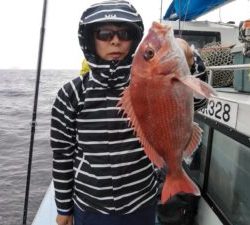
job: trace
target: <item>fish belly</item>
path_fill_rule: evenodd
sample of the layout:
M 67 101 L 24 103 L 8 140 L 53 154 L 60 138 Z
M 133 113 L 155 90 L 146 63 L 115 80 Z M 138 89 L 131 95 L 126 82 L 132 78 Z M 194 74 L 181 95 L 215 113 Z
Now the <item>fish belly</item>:
M 190 133 L 192 128 L 193 106 L 192 92 L 180 82 L 177 80 L 172 80 L 168 82 L 163 82 L 160 80 L 157 82 L 153 80 L 149 82 L 144 81 L 144 85 L 141 85 L 141 91 L 138 86 L 131 90 L 132 103 L 137 120 L 144 137 L 155 150 L 162 157 L 167 161 L 178 156 L 178 158 L 182 157 L 182 152 L 187 144 L 191 134 Z M 134 130 L 137 130 L 136 126 Z

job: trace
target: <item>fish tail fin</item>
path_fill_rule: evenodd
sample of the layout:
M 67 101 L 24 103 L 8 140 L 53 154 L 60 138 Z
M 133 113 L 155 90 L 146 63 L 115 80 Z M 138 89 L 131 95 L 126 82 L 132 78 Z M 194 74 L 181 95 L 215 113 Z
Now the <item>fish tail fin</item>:
M 196 151 L 198 147 L 201 142 L 202 134 L 203 130 L 201 129 L 197 123 L 193 122 L 192 134 L 189 142 L 186 147 L 184 152 L 183 153 L 183 158 L 192 156 L 192 154 Z
M 200 195 L 200 191 L 198 187 L 189 177 L 183 169 L 182 172 L 182 173 L 177 176 L 179 177 L 173 176 L 171 176 L 167 175 L 167 176 L 164 183 L 161 195 L 161 200 L 162 204 L 166 203 L 169 198 L 170 200 L 170 198 L 178 193 L 190 193 L 195 195 L 198 196 Z

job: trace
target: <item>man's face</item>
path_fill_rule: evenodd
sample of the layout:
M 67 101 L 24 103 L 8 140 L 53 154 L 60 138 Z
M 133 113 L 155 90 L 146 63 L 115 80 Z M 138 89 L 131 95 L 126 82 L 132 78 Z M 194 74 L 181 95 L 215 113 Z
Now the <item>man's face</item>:
M 112 24 L 108 24 L 100 27 L 95 31 L 94 32 L 96 54 L 102 59 L 111 61 L 112 60 L 121 60 L 125 58 L 129 52 L 132 44 L 132 31 L 130 30 L 125 26 L 116 26 Z

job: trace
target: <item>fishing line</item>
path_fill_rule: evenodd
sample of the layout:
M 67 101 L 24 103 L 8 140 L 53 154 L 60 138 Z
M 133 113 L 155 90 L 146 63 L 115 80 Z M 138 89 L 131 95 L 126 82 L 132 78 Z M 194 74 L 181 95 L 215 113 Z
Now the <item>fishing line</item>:
M 30 184 L 30 180 L 32 161 L 33 150 L 36 120 L 37 108 L 39 89 L 40 78 L 41 70 L 42 57 L 43 49 L 44 37 L 45 29 L 45 25 L 47 6 L 47 0 L 44 0 L 43 7 L 42 17 L 42 21 L 40 33 L 40 37 L 39 48 L 38 59 L 37 68 L 36 81 L 35 92 L 33 110 L 31 125 L 31 131 L 30 142 L 29 153 L 28 166 L 27 173 L 26 188 L 24 205 L 23 216 L 23 225 L 26 225 L 28 208 L 29 192 Z
M 179 36 L 181 39 L 181 0 L 179 0 Z
M 187 15 L 190 2 L 190 0 L 188 0 L 186 6 L 186 10 L 184 18 L 184 23 L 186 20 Z
M 179 10 L 179 37 L 182 38 L 182 31 L 183 31 L 185 27 L 183 25 L 182 29 L 181 27 L 180 23 L 181 25 L 180 19 L 181 21 L 181 8 Z M 184 21 L 183 19 L 184 23 L 182 24 L 185 24 L 186 19 L 189 7 L 190 1 L 191 0 L 188 0 L 185 6 L 183 6 L 183 10 L 185 7 Z M 181 7 L 181 4 L 180 6 L 181 2 L 180 0 L 179 3 L 179 7 Z

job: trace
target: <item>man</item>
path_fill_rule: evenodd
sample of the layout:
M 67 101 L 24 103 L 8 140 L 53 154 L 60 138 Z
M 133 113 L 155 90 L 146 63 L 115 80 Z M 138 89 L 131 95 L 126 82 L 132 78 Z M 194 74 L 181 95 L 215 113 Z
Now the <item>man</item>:
M 121 92 L 129 85 L 132 56 L 142 38 L 144 29 L 142 19 L 133 6 L 126 1 L 105 1 L 91 6 L 83 13 L 79 26 L 79 42 L 90 69 L 87 73 L 64 85 L 59 91 L 52 109 L 51 134 L 51 145 L 53 152 L 53 176 L 55 191 L 55 198 L 58 212 L 57 221 L 58 225 L 72 225 L 74 219 L 74 225 L 154 225 L 158 184 L 154 166 L 146 156 L 142 147 L 132 128 L 128 124 L 128 119 L 123 117 L 117 105 Z

